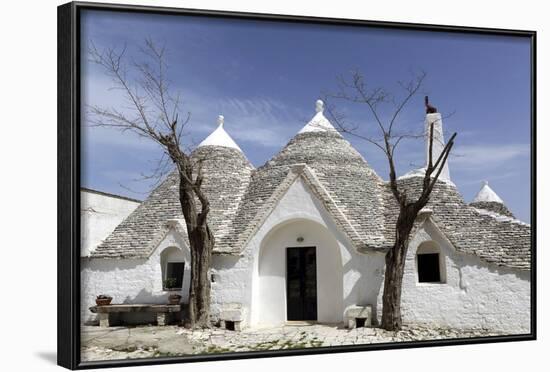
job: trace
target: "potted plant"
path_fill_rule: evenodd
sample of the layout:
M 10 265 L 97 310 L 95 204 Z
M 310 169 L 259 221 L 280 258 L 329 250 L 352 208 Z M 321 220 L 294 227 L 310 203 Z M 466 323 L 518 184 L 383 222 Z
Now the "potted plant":
M 175 288 L 176 282 L 176 278 L 168 278 L 163 281 L 164 289 L 168 291 L 175 291 L 179 290 L 179 288 Z M 171 293 L 168 297 L 169 304 L 179 304 L 182 296 L 179 293 L 175 292 Z
M 174 290 L 175 288 L 176 282 L 176 278 L 166 278 L 163 282 L 164 290 L 169 291 Z
M 101 294 L 96 297 L 96 305 L 99 306 L 103 306 L 110 305 L 112 298 L 113 297 Z

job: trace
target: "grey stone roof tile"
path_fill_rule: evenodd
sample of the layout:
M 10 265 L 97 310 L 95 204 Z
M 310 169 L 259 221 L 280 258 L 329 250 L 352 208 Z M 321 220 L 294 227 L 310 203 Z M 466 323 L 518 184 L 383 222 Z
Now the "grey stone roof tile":
M 491 201 L 481 201 L 477 202 L 473 202 L 469 205 L 479 209 L 484 209 L 490 211 L 495 212 L 504 216 L 515 218 L 511 211 L 502 203 Z
M 201 146 L 193 154 L 193 159 L 201 161 L 204 175 L 203 189 L 209 197 L 210 204 L 209 223 L 214 235 L 216 243 L 216 251 L 220 252 L 231 251 L 232 229 L 233 221 L 242 197 L 248 185 L 253 167 L 240 151 L 232 148 L 213 146 Z M 149 196 L 141 205 L 122 222 L 92 254 L 92 257 L 112 258 L 147 257 L 155 248 L 167 231 L 166 223 L 170 220 L 183 218 L 178 196 L 178 176 L 177 171 L 173 171 Z

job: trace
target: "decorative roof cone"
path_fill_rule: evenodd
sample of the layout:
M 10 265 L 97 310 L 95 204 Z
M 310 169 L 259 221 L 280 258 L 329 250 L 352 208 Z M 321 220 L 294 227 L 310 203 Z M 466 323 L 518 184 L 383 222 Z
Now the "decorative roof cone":
M 508 209 L 505 205 L 503 201 L 489 185 L 488 181 L 483 181 L 482 187 L 470 205 L 477 208 L 486 210 L 510 217 L 514 217 L 512 213 Z
M 490 188 L 488 181 L 483 181 L 482 186 L 482 187 L 474 199 L 473 202 L 495 202 L 499 203 L 504 204 L 503 200 Z
M 338 133 L 337 131 L 327 118 L 323 115 L 324 109 L 324 102 L 320 99 L 316 101 L 316 113 L 314 117 L 298 132 L 298 134 L 302 133 L 313 132 L 331 132 Z
M 241 148 L 234 141 L 225 130 L 223 126 L 224 124 L 224 115 L 219 115 L 217 120 L 218 126 L 216 130 L 215 130 L 206 138 L 198 145 L 198 147 L 209 146 L 217 146 L 233 148 L 238 150 L 242 152 Z

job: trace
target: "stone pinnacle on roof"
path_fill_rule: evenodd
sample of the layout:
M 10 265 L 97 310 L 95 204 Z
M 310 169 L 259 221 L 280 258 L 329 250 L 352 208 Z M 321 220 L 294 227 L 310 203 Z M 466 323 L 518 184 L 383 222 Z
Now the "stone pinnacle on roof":
M 233 148 L 238 150 L 242 152 L 240 148 L 225 130 L 223 126 L 224 124 L 224 115 L 219 115 L 217 120 L 218 126 L 216 130 L 215 130 L 206 138 L 198 145 L 198 147 L 207 146 L 217 146 Z
M 316 132 L 333 132 L 338 133 L 337 131 L 327 118 L 323 115 L 324 107 L 324 102 L 320 99 L 316 101 L 316 115 L 297 133 Z
M 497 213 L 497 214 L 515 219 L 513 213 L 505 206 L 503 201 L 489 186 L 488 181 L 484 181 L 482 187 L 470 205 L 475 208 L 482 213 L 491 212 Z
M 426 100 L 427 108 L 427 113 L 425 118 L 426 148 L 426 167 L 429 162 L 429 151 L 430 141 L 429 136 L 431 123 L 433 126 L 433 133 L 432 156 L 433 163 L 435 163 L 440 155 L 444 151 L 445 143 L 443 129 L 442 117 L 433 106 L 430 106 Z M 446 182 L 451 181 L 448 160 L 443 164 L 443 168 L 439 176 L 439 179 Z
M 495 202 L 499 203 L 504 204 L 503 200 L 490 188 L 488 181 L 483 181 L 483 183 L 482 187 L 476 196 L 473 201 L 473 203 L 482 202 Z
M 426 113 L 424 125 L 425 125 L 425 140 L 426 164 L 424 167 L 412 170 L 399 177 L 399 179 L 404 179 L 414 177 L 424 177 L 430 160 L 429 158 L 430 150 L 430 140 L 429 136 L 431 124 L 433 124 L 432 162 L 435 163 L 445 148 L 445 143 L 443 129 L 442 117 L 435 107 L 431 106 L 425 97 Z M 443 168 L 437 179 L 449 185 L 455 186 L 450 177 L 448 160 L 443 164 Z M 437 173 L 437 169 L 432 174 L 432 178 Z

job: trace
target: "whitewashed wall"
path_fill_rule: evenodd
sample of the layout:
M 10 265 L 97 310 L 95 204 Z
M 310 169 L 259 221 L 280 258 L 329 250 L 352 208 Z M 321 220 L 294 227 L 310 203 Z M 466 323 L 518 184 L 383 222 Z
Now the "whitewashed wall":
M 239 261 L 231 268 L 229 264 L 217 270 L 220 280 L 213 294 L 216 302 L 230 301 L 242 303 L 248 312 L 247 323 L 254 326 L 278 325 L 286 320 L 286 301 L 284 287 L 285 270 L 284 249 L 289 246 L 317 246 L 319 317 L 322 321 L 337 322 L 342 321 L 345 308 L 351 305 L 375 304 L 381 283 L 380 273 L 375 269 L 383 263 L 383 257 L 379 255 L 368 256 L 356 253 L 349 241 L 337 228 L 319 200 L 311 193 L 300 177 L 288 190 L 248 244 Z M 269 269 L 261 262 L 272 262 L 275 266 Z M 300 236 L 305 239 L 301 244 L 295 240 Z M 226 291 L 226 284 L 232 283 L 229 291 Z
M 134 210 L 139 206 L 139 202 L 95 192 L 87 190 L 81 190 L 81 257 L 87 257 L 96 247 L 105 238 Z
M 317 286 L 317 313 L 319 322 L 334 323 L 341 322 L 343 313 L 343 278 L 339 244 L 323 225 L 309 220 L 301 219 L 293 219 L 274 228 L 266 238 L 260 250 L 257 278 L 259 296 L 256 303 L 257 309 L 255 313 L 261 323 L 274 324 L 280 324 L 286 321 L 286 247 L 316 246 Z M 300 243 L 296 242 L 298 237 L 303 237 L 304 241 Z
M 81 320 L 86 323 L 96 321 L 96 315 L 89 311 L 89 307 L 95 305 L 95 297 L 100 294 L 105 294 L 113 297 L 113 303 L 167 303 L 170 292 L 163 290 L 162 263 L 167 258 L 177 261 L 182 261 L 186 262 L 184 276 L 183 287 L 180 293 L 182 297 L 182 302 L 187 302 L 190 282 L 190 256 L 189 251 L 179 233 L 171 229 L 148 259 L 105 259 L 81 258 Z M 161 254 L 166 250 L 171 253 L 168 258 Z M 173 247 L 177 247 L 178 251 L 174 252 Z
M 529 332 L 530 322 L 530 288 L 529 273 L 490 265 L 476 256 L 457 252 L 434 224 L 428 220 L 417 232 L 411 241 L 406 262 L 402 296 L 402 314 L 404 322 L 463 328 L 486 328 L 515 333 Z M 445 261 L 445 283 L 419 283 L 416 265 L 416 252 L 421 243 L 431 241 L 437 243 Z M 378 310 L 381 314 L 381 299 Z

